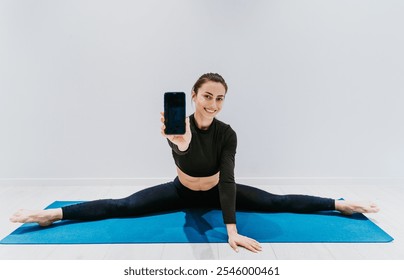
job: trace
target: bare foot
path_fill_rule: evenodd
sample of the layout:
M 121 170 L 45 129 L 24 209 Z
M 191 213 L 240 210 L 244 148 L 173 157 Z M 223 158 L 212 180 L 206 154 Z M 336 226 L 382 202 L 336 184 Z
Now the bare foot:
M 52 224 L 52 223 L 61 219 L 62 217 L 62 212 L 60 208 L 59 209 L 37 210 L 29 210 L 21 209 L 19 210 L 10 217 L 10 221 L 16 223 L 37 223 L 41 226 L 48 226 Z
M 340 211 L 342 214 L 347 215 L 351 215 L 354 213 L 376 213 L 380 210 L 378 206 L 375 203 L 366 201 L 362 201 L 356 202 L 352 201 L 336 200 L 335 205 L 336 210 Z

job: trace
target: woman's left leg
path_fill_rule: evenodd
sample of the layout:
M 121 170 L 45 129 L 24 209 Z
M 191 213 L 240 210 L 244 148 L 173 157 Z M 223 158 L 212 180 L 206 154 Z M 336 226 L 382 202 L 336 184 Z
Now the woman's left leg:
M 305 213 L 329 210 L 335 210 L 335 200 L 330 198 L 326 198 L 314 196 L 294 194 L 282 195 L 273 194 L 257 188 L 241 184 L 237 184 L 237 188 L 236 209 L 239 210 L 251 211 L 268 212 L 286 212 Z

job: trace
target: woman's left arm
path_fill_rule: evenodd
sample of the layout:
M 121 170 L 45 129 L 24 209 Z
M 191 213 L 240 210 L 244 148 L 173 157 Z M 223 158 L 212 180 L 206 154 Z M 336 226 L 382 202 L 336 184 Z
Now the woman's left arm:
M 223 147 L 221 158 L 220 170 L 219 191 L 220 200 L 223 214 L 224 222 L 225 222 L 228 235 L 228 241 L 230 246 L 238 253 L 238 245 L 251 251 L 256 253 L 262 250 L 260 244 L 255 240 L 239 234 L 238 233 L 236 225 L 236 214 L 235 216 L 236 208 L 236 185 L 234 176 L 235 158 L 237 143 L 237 134 L 229 127 L 225 133 L 226 135 Z
M 236 224 L 226 224 L 226 227 L 228 235 L 228 242 L 231 247 L 237 252 L 239 251 L 238 246 L 244 247 L 245 248 L 255 253 L 262 251 L 262 248 L 259 242 L 251 238 L 238 234 Z

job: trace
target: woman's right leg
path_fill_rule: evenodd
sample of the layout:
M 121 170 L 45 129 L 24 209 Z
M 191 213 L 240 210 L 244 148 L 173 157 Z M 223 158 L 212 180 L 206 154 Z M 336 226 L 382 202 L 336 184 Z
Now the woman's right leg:
M 9 220 L 13 222 L 28 223 L 36 222 L 43 226 L 49 225 L 56 221 L 63 219 L 78 220 L 98 220 L 107 218 L 118 217 L 138 216 L 146 214 L 180 209 L 184 207 L 184 201 L 179 194 L 180 184 L 177 177 L 174 181 L 145 189 L 135 193 L 125 198 L 119 199 L 104 199 L 84 202 L 55 209 L 39 210 L 18 210 Z
M 76 220 L 96 220 L 108 218 L 119 217 L 139 216 L 147 214 L 180 209 L 183 205 L 182 201 L 178 193 L 176 185 L 178 183 L 177 179 L 172 182 L 167 183 L 145 189 L 135 193 L 127 197 L 119 199 L 108 199 L 96 200 L 62 207 L 63 215 L 63 219 Z
M 55 208 L 57 209 L 35 210 L 31 210 L 21 209 L 16 212 L 10 217 L 10 221 L 16 223 L 37 223 L 42 226 L 48 226 L 52 224 L 53 222 L 58 221 L 62 219 L 62 209 L 60 208 Z

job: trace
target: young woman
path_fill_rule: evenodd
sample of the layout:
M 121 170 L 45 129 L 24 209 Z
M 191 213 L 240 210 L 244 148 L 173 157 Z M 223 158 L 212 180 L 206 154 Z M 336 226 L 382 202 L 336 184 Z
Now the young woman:
M 10 221 L 19 223 L 36 222 L 43 226 L 47 226 L 58 220 L 94 220 L 117 217 L 139 216 L 152 213 L 198 207 L 221 209 L 223 214 L 223 219 L 227 229 L 229 245 L 237 252 L 239 245 L 253 252 L 261 251 L 261 245 L 255 240 L 239 234 L 236 225 L 236 210 L 244 210 L 266 212 L 310 212 L 326 210 L 337 210 L 345 214 L 351 214 L 355 212 L 366 213 L 373 213 L 379 210 L 375 203 L 342 201 L 314 196 L 300 195 L 275 195 L 256 188 L 235 183 L 234 173 L 237 139 L 235 131 L 228 125 L 214 118 L 222 109 L 228 87 L 225 81 L 218 73 L 206 73 L 199 78 L 192 89 L 192 99 L 195 104 L 195 112 L 186 119 L 186 133 L 182 135 L 165 135 L 164 113 L 160 119 L 162 123 L 161 132 L 163 137 L 167 138 L 177 169 L 178 176 L 171 182 L 148 188 L 121 199 L 104 199 L 81 203 L 57 209 L 41 210 L 20 210 L 11 217 Z

